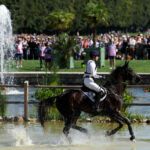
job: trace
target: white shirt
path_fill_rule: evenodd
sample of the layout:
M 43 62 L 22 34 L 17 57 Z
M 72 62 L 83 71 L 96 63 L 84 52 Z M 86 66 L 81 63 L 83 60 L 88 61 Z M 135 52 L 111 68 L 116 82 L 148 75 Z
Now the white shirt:
M 95 78 L 101 78 L 101 76 L 97 75 L 97 69 L 95 61 L 91 60 L 90 59 L 87 63 L 84 75 L 84 77 L 85 79 L 87 75 L 88 76 Z
M 131 45 L 135 45 L 136 44 L 136 40 L 132 38 L 129 40 L 129 44 Z

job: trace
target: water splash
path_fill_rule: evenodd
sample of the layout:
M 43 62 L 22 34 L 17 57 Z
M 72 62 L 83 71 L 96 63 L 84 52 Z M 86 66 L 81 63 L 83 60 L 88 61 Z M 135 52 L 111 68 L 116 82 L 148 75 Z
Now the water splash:
M 0 75 L 1 79 L 1 84 L 11 84 L 12 80 L 13 80 L 13 76 L 11 75 L 8 76 L 7 73 L 8 72 L 13 68 L 13 61 L 12 61 L 14 57 L 14 53 L 13 40 L 12 29 L 10 13 L 8 9 L 4 5 L 0 5 L 0 63 L 1 71 Z
M 14 145 L 17 146 L 28 146 L 33 145 L 32 142 L 32 141 L 24 128 L 23 129 L 19 128 L 16 128 L 12 130 L 12 135 L 15 141 Z

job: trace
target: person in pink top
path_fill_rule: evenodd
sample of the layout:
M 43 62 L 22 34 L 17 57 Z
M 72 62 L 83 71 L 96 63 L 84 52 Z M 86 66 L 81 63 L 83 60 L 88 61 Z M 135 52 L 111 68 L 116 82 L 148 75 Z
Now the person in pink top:
M 18 42 L 16 49 L 17 47 L 16 60 L 16 68 L 21 67 L 22 69 L 22 65 L 23 51 L 23 44 L 21 39 L 19 37 Z M 18 66 L 18 59 L 19 61 L 20 64 Z
M 110 43 L 108 46 L 108 57 L 110 61 L 110 69 L 112 69 L 112 66 L 115 70 L 116 66 L 116 45 L 114 44 L 112 39 L 111 38 Z
M 45 58 L 45 53 L 44 52 L 46 48 L 45 43 L 43 40 L 42 43 L 38 46 L 40 46 L 39 51 L 40 49 L 40 69 L 43 70 L 43 62 Z

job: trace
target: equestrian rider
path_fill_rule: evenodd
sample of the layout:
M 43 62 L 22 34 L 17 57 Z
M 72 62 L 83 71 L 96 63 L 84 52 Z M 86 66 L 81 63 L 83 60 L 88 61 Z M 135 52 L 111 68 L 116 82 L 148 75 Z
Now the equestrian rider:
M 95 103 L 94 108 L 98 110 L 97 111 L 99 110 L 99 105 L 100 99 L 106 95 L 106 91 L 105 88 L 104 88 L 100 86 L 94 82 L 94 79 L 99 79 L 103 77 L 99 75 L 97 75 L 97 72 L 96 61 L 98 61 L 99 57 L 99 52 L 97 50 L 93 50 L 91 51 L 90 52 L 90 57 L 91 59 L 87 62 L 85 71 L 84 76 L 84 85 L 90 89 L 96 92 Z

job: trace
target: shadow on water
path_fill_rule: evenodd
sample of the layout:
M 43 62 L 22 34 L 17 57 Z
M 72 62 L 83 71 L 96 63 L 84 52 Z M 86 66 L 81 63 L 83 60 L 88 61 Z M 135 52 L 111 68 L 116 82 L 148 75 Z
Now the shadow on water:
M 137 138 L 137 143 L 133 143 L 129 141 L 129 136 L 128 131 L 126 126 L 120 131 L 115 135 L 110 137 L 105 137 L 105 131 L 114 127 L 116 125 L 108 124 L 101 124 L 87 123 L 79 124 L 82 126 L 88 129 L 89 133 L 88 135 L 79 132 L 75 130 L 71 130 L 70 135 L 72 139 L 72 144 L 68 144 L 68 142 L 65 137 L 62 133 L 63 123 L 61 122 L 47 122 L 44 129 L 42 128 L 41 127 L 39 123 L 29 123 L 25 125 L 23 124 L 7 124 L 1 123 L 0 126 L 0 149 L 5 150 L 47 150 L 51 149 L 56 150 L 79 150 L 77 149 L 86 150 L 121 150 L 147 150 L 150 146 L 150 134 L 148 135 L 149 130 L 149 126 L 145 124 L 134 124 L 133 127 L 135 134 Z

